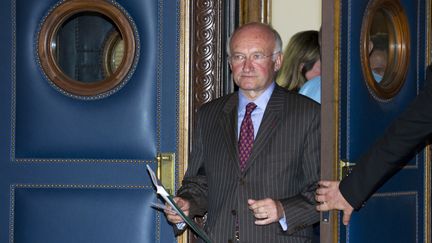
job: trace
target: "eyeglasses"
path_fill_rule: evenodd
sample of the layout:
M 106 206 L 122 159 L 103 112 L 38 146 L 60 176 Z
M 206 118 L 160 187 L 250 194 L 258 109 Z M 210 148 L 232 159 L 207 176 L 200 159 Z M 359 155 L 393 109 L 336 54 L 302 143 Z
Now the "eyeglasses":
M 267 58 L 272 57 L 276 54 L 280 52 L 278 51 L 269 55 L 265 55 L 262 53 L 252 53 L 248 58 L 246 55 L 242 54 L 235 54 L 231 56 L 229 56 L 229 59 L 230 63 L 234 65 L 243 64 L 246 60 L 247 59 L 251 60 L 251 62 L 256 63 L 264 63 Z

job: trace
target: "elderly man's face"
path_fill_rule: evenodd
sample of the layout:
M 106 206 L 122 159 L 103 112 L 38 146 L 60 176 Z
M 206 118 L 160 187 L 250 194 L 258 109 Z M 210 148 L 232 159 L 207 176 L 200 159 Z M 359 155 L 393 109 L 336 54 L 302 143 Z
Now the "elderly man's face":
M 386 69 L 387 63 L 387 57 L 388 59 L 387 52 L 386 52 L 382 50 L 373 50 L 369 57 L 370 65 L 371 68 L 374 72 L 382 77 L 383 77 Z
M 246 93 L 249 92 L 261 94 L 272 82 L 276 71 L 280 68 L 282 57 L 280 53 L 274 53 L 275 45 L 275 41 L 273 33 L 266 29 L 252 26 L 241 30 L 234 35 L 230 45 L 231 54 L 230 65 L 235 83 Z M 243 61 L 240 61 L 233 58 L 238 57 L 243 57 Z

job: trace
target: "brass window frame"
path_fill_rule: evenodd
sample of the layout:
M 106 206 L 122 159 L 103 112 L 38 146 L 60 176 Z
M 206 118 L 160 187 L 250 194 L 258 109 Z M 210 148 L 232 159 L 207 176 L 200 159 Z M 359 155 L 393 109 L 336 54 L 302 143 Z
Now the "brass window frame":
M 135 61 L 136 51 L 136 41 L 133 28 L 126 15 L 120 9 L 106 1 L 100 0 L 89 1 L 83 0 L 73 0 L 64 2 L 52 10 L 45 19 L 41 27 L 38 38 L 38 55 L 42 69 L 49 80 L 60 89 L 73 96 L 84 97 L 93 97 L 104 94 L 111 91 L 121 85 L 131 70 Z M 57 32 L 64 22 L 74 15 L 83 12 L 93 12 L 101 14 L 111 19 L 118 29 L 124 42 L 124 57 L 116 71 L 111 75 L 105 79 L 97 82 L 89 83 L 80 82 L 71 78 L 64 73 L 56 62 L 55 53 L 52 44 L 56 37 Z
M 361 30 L 360 51 L 362 70 L 367 86 L 371 92 L 372 96 L 378 100 L 383 101 L 389 100 L 397 94 L 404 84 L 408 69 L 410 53 L 410 35 L 408 19 L 400 2 L 396 0 L 373 0 L 369 2 L 364 14 Z M 384 11 L 388 17 L 393 28 L 389 34 L 389 43 L 391 43 L 392 48 L 389 48 L 388 59 L 393 61 L 388 63 L 386 71 L 382 81 L 379 84 L 373 77 L 369 59 L 369 50 L 370 31 L 374 17 L 378 11 Z

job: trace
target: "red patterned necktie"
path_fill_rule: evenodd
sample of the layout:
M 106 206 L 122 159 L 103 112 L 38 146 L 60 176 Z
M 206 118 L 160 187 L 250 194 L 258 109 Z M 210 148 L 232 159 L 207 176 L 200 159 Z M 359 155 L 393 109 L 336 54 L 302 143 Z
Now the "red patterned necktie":
M 246 166 L 246 163 L 248 159 L 252 149 L 254 140 L 254 130 L 252 121 L 251 116 L 252 111 L 258 106 L 252 102 L 247 104 L 246 109 L 246 110 L 240 129 L 239 142 L 238 140 L 239 151 L 240 167 L 242 171 Z

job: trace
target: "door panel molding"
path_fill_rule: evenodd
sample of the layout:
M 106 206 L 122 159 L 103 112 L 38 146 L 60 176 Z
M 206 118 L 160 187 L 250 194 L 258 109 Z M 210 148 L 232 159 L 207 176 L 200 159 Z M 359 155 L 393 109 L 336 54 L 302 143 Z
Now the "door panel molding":
M 105 242 L 121 242 L 126 234 L 129 241 L 146 242 L 150 239 L 157 243 L 161 233 L 159 227 L 162 214 L 148 206 L 151 202 L 157 200 L 152 186 L 95 185 L 73 184 L 64 185 L 50 184 L 12 184 L 10 191 L 11 205 L 9 226 L 10 230 L 9 243 L 46 242 L 86 242 L 90 243 L 92 238 L 96 238 Z M 143 224 L 147 221 L 152 223 Z
M 365 220 L 361 218 L 372 219 L 374 224 L 380 227 L 374 228 L 377 230 L 371 230 L 366 227 L 353 227 L 348 226 L 349 230 L 347 230 L 345 235 L 341 239 L 345 238 L 345 241 L 341 240 L 341 242 L 388 242 L 381 238 L 381 235 L 391 234 L 394 240 L 386 239 L 390 242 L 419 242 L 418 235 L 419 231 L 421 231 L 422 226 L 417 223 L 419 220 L 419 213 L 422 211 L 419 202 L 419 194 L 415 191 L 402 191 L 395 193 L 376 193 L 368 200 L 366 208 L 362 209 L 362 214 L 352 218 L 350 222 L 355 225 L 363 220 Z M 398 213 L 397 219 L 401 218 L 405 219 L 403 227 L 397 227 L 394 223 L 397 217 L 389 217 L 389 215 L 395 214 L 395 208 L 403 208 L 403 210 L 398 210 L 397 215 Z

